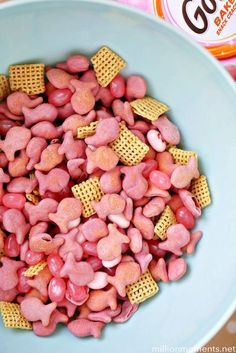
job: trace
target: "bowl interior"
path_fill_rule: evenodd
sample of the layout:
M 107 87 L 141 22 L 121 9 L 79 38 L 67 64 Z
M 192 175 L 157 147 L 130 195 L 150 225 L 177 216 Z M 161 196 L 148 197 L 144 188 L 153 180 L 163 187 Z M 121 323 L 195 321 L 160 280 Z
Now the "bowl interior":
M 235 255 L 236 241 L 235 233 L 236 225 L 235 157 L 236 149 L 236 91 L 230 78 L 207 52 L 166 24 L 133 10 L 129 10 L 117 5 L 92 1 L 59 0 L 49 1 L 18 1 L 2 5 L 0 13 L 0 45 L 1 49 L 0 72 L 6 72 L 9 64 L 39 61 L 53 63 L 64 59 L 68 54 L 81 52 L 91 55 L 102 45 L 108 45 L 123 57 L 128 63 L 125 74 L 140 73 L 147 79 L 149 94 L 164 101 L 172 108 L 171 118 L 181 128 L 183 147 L 199 152 L 201 169 L 208 177 L 213 197 L 213 205 L 204 211 L 204 215 L 197 226 L 204 231 L 204 236 L 195 255 L 188 259 L 189 268 L 188 275 L 178 283 L 161 284 L 159 295 L 143 304 L 130 321 L 123 325 L 108 325 L 101 340 L 74 338 L 66 329 L 59 329 L 55 335 L 45 339 L 36 337 L 32 333 L 7 330 L 0 324 L 1 350 L 6 353 L 13 353 L 20 347 L 26 353 L 50 352 L 54 349 L 58 353 L 70 352 L 97 353 L 138 353 L 155 352 L 162 346 L 187 347 L 198 346 L 206 342 L 216 331 L 233 310 L 236 296 L 236 259 Z

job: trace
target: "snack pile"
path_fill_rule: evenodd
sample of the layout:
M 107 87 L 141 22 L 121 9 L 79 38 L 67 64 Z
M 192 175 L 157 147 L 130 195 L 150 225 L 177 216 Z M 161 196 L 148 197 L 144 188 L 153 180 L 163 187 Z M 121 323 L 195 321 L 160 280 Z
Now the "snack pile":
M 0 241 L 0 309 L 5 327 L 32 330 L 39 336 L 49 336 L 56 330 L 57 324 L 62 323 L 77 337 L 89 336 L 100 337 L 103 327 L 109 322 L 124 323 L 137 311 L 139 304 L 158 293 L 159 289 L 157 282 L 178 281 L 187 271 L 186 254 L 192 254 L 202 235 L 202 231 L 191 231 L 204 208 L 210 204 L 211 200 L 206 177 L 199 174 L 197 153 L 176 147 L 180 144 L 180 132 L 165 114 L 170 110 L 167 105 L 148 95 L 145 79 L 138 75 L 131 75 L 126 79 L 119 73 L 126 65 L 125 61 L 109 48 L 103 47 L 89 60 L 85 55 L 73 55 L 53 68 L 40 63 L 9 66 L 9 78 L 0 74 L 0 220 L 1 224 Z

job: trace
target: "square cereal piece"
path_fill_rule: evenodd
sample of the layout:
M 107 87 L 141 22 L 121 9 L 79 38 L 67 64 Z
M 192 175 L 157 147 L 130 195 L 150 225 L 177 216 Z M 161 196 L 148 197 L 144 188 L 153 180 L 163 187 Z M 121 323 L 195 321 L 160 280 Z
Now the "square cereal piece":
M 127 286 L 126 289 L 126 293 L 131 304 L 139 304 L 153 296 L 159 291 L 159 289 L 156 283 L 152 277 L 149 271 L 147 271 L 142 275 L 141 275 L 137 282 Z
M 91 201 L 95 200 L 96 201 L 100 201 L 103 195 L 103 193 L 101 190 L 100 185 L 99 178 L 95 177 L 82 182 L 79 184 L 73 186 L 72 189 L 73 194 L 75 198 L 80 199 L 81 202 L 83 207 L 82 213 L 85 218 L 89 217 L 97 212 L 94 209 L 91 204 Z
M 106 87 L 117 75 L 126 65 L 126 63 L 123 59 L 110 49 L 107 47 L 102 47 L 91 59 L 92 64 L 93 64 L 96 76 L 98 82 L 102 87 Z
M 14 65 L 10 66 L 9 71 L 9 78 L 11 90 L 15 91 L 19 90 L 31 95 L 43 93 L 45 92 L 44 71 L 45 65 L 43 64 L 25 64 L 21 65 Z
M 196 152 L 192 151 L 188 151 L 180 149 L 175 147 L 170 147 L 168 151 L 173 156 L 174 162 L 182 165 L 186 165 L 188 162 L 189 158 L 193 156 L 196 157 L 198 156 Z
M 154 121 L 158 119 L 162 114 L 166 113 L 170 109 L 168 106 L 161 102 L 151 97 L 146 96 L 145 98 L 135 100 L 130 103 L 132 108 L 133 108 L 134 113 L 135 113 L 151 121 Z
M 176 219 L 174 214 L 170 207 L 170 206 L 167 205 L 163 211 L 159 219 L 156 224 L 156 225 L 154 229 L 154 234 L 155 232 L 153 239 L 161 238 L 159 239 L 164 240 L 166 239 L 166 233 L 168 228 L 172 225 L 176 223 Z
M 93 135 L 96 133 L 97 121 L 96 121 L 94 122 L 93 122 L 88 125 L 81 127 L 77 128 L 77 138 L 79 139 L 83 139 Z
M 36 205 L 40 202 L 40 198 L 34 194 L 32 193 L 29 193 L 25 194 L 26 199 L 32 203 L 32 204 Z
M 1 314 L 3 321 L 3 323 L 6 328 L 23 329 L 28 330 L 32 330 L 32 326 L 30 322 L 29 321 L 25 319 L 20 310 L 20 305 L 18 304 L 5 302 L 1 302 L 0 309 L 1 307 Z
M 194 179 L 191 184 L 191 188 L 190 190 L 197 200 L 201 208 L 204 208 L 210 205 L 211 203 L 211 197 L 207 179 L 206 176 L 202 175 L 197 179 Z
M 4 100 L 10 93 L 9 83 L 8 78 L 4 75 L 0 74 L 0 101 Z
M 118 138 L 110 144 L 110 146 L 117 155 L 122 163 L 127 166 L 133 166 L 139 164 L 143 159 L 149 150 L 149 147 L 144 143 L 128 129 L 124 123 L 120 123 L 120 133 Z
M 38 264 L 30 266 L 24 273 L 24 276 L 28 277 L 32 277 L 38 275 L 47 265 L 47 261 L 42 261 L 38 263 Z

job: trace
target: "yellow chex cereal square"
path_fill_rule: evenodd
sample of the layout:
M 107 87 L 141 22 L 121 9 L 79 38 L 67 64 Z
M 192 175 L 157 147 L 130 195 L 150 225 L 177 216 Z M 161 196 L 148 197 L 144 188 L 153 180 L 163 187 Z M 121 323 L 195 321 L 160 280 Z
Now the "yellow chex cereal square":
M 190 192 L 194 195 L 198 202 L 201 208 L 204 208 L 210 205 L 211 203 L 211 197 L 209 188 L 206 176 L 202 175 L 197 179 L 194 179 L 192 182 Z
M 83 211 L 82 212 L 83 216 L 87 218 L 96 213 L 96 212 L 92 206 L 91 201 L 100 201 L 103 195 L 103 193 L 100 187 L 100 185 L 99 178 L 95 177 L 82 182 L 79 184 L 73 186 L 72 189 L 73 194 L 75 198 L 80 199 L 81 202 L 83 207 Z
M 126 65 L 126 63 L 123 59 L 110 49 L 107 47 L 102 47 L 91 59 L 92 64 L 93 64 L 97 80 L 102 87 L 106 87 L 117 75 Z
M 128 129 L 124 123 L 120 123 L 120 133 L 118 138 L 110 144 L 110 146 L 117 155 L 122 163 L 127 166 L 131 166 L 139 164 L 143 159 L 149 150 L 149 147 L 144 143 Z
M 3 321 L 4 326 L 7 328 L 23 329 L 28 330 L 32 330 L 32 326 L 30 322 L 29 321 L 25 319 L 20 310 L 20 305 L 18 304 L 5 302 L 1 302 L 0 309 L 1 307 L 1 314 Z
M 90 136 L 94 135 L 96 131 L 97 123 L 99 122 L 95 121 L 97 122 L 93 122 L 88 125 L 81 127 L 77 128 L 77 138 L 79 139 L 83 139 Z
M 156 283 L 152 277 L 149 271 L 148 271 L 141 275 L 137 282 L 127 286 L 126 289 L 126 293 L 131 304 L 139 304 L 153 296 L 159 291 L 159 289 Z
M 40 198 L 34 194 L 32 193 L 28 193 L 24 196 L 26 196 L 26 199 L 35 205 L 36 205 L 40 202 Z
M 134 101 L 130 103 L 132 108 L 133 108 L 134 113 L 135 113 L 149 120 L 154 121 L 158 119 L 161 115 L 165 113 L 170 109 L 168 106 L 161 102 L 151 97 L 145 96 L 147 97 L 145 97 L 141 99 L 137 99 Z
M 46 65 L 38 63 L 40 64 L 32 64 L 14 65 L 10 66 L 9 71 L 9 78 L 11 90 L 15 91 L 19 90 L 31 95 L 43 93 L 45 92 L 44 69 Z
M 195 156 L 193 157 L 197 157 L 197 153 L 193 151 L 188 151 L 180 149 L 175 147 L 170 147 L 168 151 L 173 156 L 174 160 L 174 162 L 182 165 L 186 165 L 188 162 L 190 157 Z
M 38 264 L 30 266 L 24 273 L 24 276 L 28 277 L 32 277 L 37 275 L 47 266 L 47 262 L 46 261 L 42 261 L 38 263 Z
M 170 206 L 167 205 L 163 211 L 159 219 L 156 224 L 156 225 L 154 229 L 154 234 L 155 232 L 153 239 L 161 238 L 159 239 L 164 240 L 166 239 L 166 233 L 168 228 L 172 225 L 176 223 L 176 219 L 174 214 L 170 207 Z
M 0 101 L 6 98 L 10 93 L 10 91 L 8 79 L 5 75 L 0 74 Z

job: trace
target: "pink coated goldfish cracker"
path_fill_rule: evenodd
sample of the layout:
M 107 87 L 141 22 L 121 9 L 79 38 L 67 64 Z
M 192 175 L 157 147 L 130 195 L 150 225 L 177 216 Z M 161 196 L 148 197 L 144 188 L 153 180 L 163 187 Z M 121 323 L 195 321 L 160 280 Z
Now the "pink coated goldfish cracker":
M 120 232 L 114 224 L 110 224 L 108 225 L 109 235 L 99 240 L 97 245 L 97 249 L 98 257 L 102 260 L 108 261 L 113 260 L 119 256 L 121 255 L 122 249 L 122 243 L 129 243 L 130 241 L 128 237 Z
M 69 278 L 75 285 L 77 285 L 81 286 L 86 285 L 91 282 L 94 278 L 94 272 L 91 266 L 86 262 L 76 262 L 74 257 L 73 254 L 69 253 L 66 258 L 66 259 L 65 263 L 60 272 L 60 276 L 63 277 Z
M 109 308 L 99 312 L 92 312 L 88 314 L 88 319 L 92 321 L 97 321 L 106 323 L 110 323 L 111 322 L 113 317 L 115 317 L 120 314 L 121 310 L 121 305 L 118 305 L 116 310 L 113 310 L 109 309 Z
M 115 288 L 113 287 L 112 287 L 106 291 L 104 290 L 92 290 L 88 300 L 86 304 L 90 310 L 95 312 L 99 312 L 107 308 L 108 307 L 112 310 L 116 310 L 117 308 L 117 293 Z
M 129 228 L 127 234 L 130 240 L 130 247 L 131 251 L 135 254 L 141 252 L 142 248 L 142 235 L 140 231 L 138 229 L 134 228 Z
M 63 122 L 62 127 L 64 132 L 71 131 L 72 131 L 73 135 L 73 136 L 77 136 L 77 129 L 88 125 L 96 119 L 96 112 L 93 110 L 91 110 L 86 116 L 78 115 L 79 114 L 74 114 L 70 116 Z
M 109 171 L 103 173 L 100 179 L 100 182 L 101 188 L 104 193 L 108 193 L 110 194 L 114 193 L 118 193 L 121 191 L 122 187 L 121 178 L 120 167 L 117 166 Z
M 58 238 L 59 239 L 64 239 L 64 243 L 60 247 L 58 251 L 59 256 L 60 254 L 60 264 L 64 264 L 62 260 L 61 259 L 66 260 L 68 254 L 73 254 L 74 257 L 76 261 L 80 261 L 82 259 L 83 255 L 83 250 L 81 246 L 78 241 L 78 235 L 79 233 L 78 228 L 74 228 L 67 233 L 56 234 L 55 238 L 54 239 Z M 59 272 L 57 275 L 59 276 Z
M 143 215 L 141 206 L 140 208 L 139 206 L 138 208 L 136 208 L 134 213 L 133 222 L 134 226 L 139 230 L 145 239 L 152 239 L 154 234 L 154 226 L 152 221 L 148 218 Z
M 201 215 L 201 209 L 194 195 L 190 192 L 186 190 L 179 190 L 179 196 L 183 204 L 191 213 L 195 218 L 199 218 Z
M 134 115 L 131 107 L 129 102 L 122 102 L 121 100 L 117 99 L 113 101 L 112 106 L 112 110 L 115 116 L 118 116 L 128 124 L 131 126 L 135 125 L 134 124 Z
M 124 60 L 107 47 L 103 47 L 91 59 L 81 54 L 72 55 L 53 66 L 46 66 L 46 75 L 41 77 L 45 93 L 33 96 L 19 91 L 8 94 L 0 104 L 0 223 L 0 300 L 19 304 L 22 312 L 37 336 L 49 336 L 55 332 L 58 324 L 63 324 L 77 337 L 100 337 L 104 325 L 113 322 L 124 323 L 138 310 L 138 305 L 130 302 L 130 291 L 134 291 L 132 301 L 140 303 L 158 291 L 155 281 L 163 281 L 163 291 L 166 282 L 179 280 L 185 273 L 188 267 L 182 254 L 191 255 L 203 233 L 193 229 L 202 211 L 194 195 L 190 192 L 192 183 L 200 177 L 197 156 L 186 158 L 185 164 L 177 164 L 170 152 L 180 141 L 180 132 L 166 115 L 160 114 L 169 107 L 149 95 L 145 79 L 139 73 L 125 78 L 120 71 L 125 65 Z M 169 207 L 173 215 L 165 210 Z
M 67 131 L 64 135 L 63 139 L 63 143 L 61 145 L 58 150 L 58 153 L 61 155 L 65 154 L 67 160 L 78 158 L 83 156 L 84 154 L 85 156 L 85 150 L 86 146 L 84 142 L 80 140 L 74 140 L 72 131 Z
M 168 278 L 167 269 L 165 260 L 163 258 L 159 258 L 158 261 L 154 260 L 152 260 L 149 266 L 149 269 L 151 273 L 153 278 L 157 281 L 159 281 L 160 280 L 164 282 L 168 282 L 169 279 Z
M 178 145 L 180 141 L 180 134 L 178 128 L 168 119 L 166 115 L 162 115 L 164 116 L 158 117 L 160 118 L 153 122 L 153 125 L 155 125 L 161 133 L 162 136 L 165 141 L 173 145 Z
M 10 178 L 9 175 L 4 172 L 2 168 L 0 168 L 0 183 L 8 183 L 10 182 Z
M 39 192 L 41 196 L 44 195 L 47 190 L 54 192 L 59 192 L 63 190 L 68 185 L 70 177 L 68 173 L 65 171 L 59 168 L 54 168 L 50 170 L 50 172 L 46 175 L 44 174 L 39 171 L 36 171 L 35 174 L 39 184 Z
M 19 178 L 12 179 L 8 185 L 7 186 L 7 191 L 9 192 L 24 193 L 29 194 L 35 189 L 38 184 L 38 180 L 36 178 L 30 179 L 26 177 L 17 177 Z
M 107 146 L 100 146 L 102 147 L 98 147 L 95 151 L 93 151 L 89 148 L 86 149 L 87 163 L 86 171 L 90 174 L 97 168 L 99 168 L 104 171 L 109 171 L 114 168 L 118 164 L 119 158 L 111 148 Z
M 47 143 L 45 139 L 41 137 L 33 137 L 29 142 L 26 148 L 26 153 L 29 158 L 29 161 L 26 168 L 28 169 L 26 170 L 31 170 L 34 168 L 35 164 L 39 162 L 42 151 L 47 147 Z
M 200 176 L 198 168 L 198 164 L 197 159 L 196 157 L 190 157 L 187 165 L 182 165 L 177 167 L 173 172 L 171 176 L 171 182 L 174 187 L 182 189 L 187 187 L 193 178 L 197 178 L 196 179 Z
M 28 127 L 37 123 L 41 121 L 47 121 L 52 122 L 57 118 L 58 114 L 58 112 L 54 105 L 47 103 L 43 103 L 32 109 L 25 107 L 22 108 L 22 112 L 24 116 L 25 122 L 25 126 Z
M 31 136 L 31 132 L 27 128 L 19 126 L 14 126 L 16 127 L 13 127 L 8 131 L 6 135 L 5 140 L 0 141 L 0 146 L 1 150 L 3 150 L 6 156 L 9 161 L 13 161 L 14 159 L 15 152 L 26 148 L 27 145 L 30 140 Z
M 63 158 L 63 155 L 60 155 L 59 152 L 59 148 L 61 145 L 57 143 L 50 145 L 45 149 L 42 151 L 40 162 L 35 165 L 35 169 L 46 172 L 50 171 L 52 169 L 62 162 Z
M 169 227 L 167 231 L 167 240 L 164 241 L 158 244 L 160 249 L 169 251 L 176 255 L 182 255 L 182 251 L 181 248 L 188 244 L 190 240 L 190 234 L 188 230 L 181 224 L 174 224 Z
M 192 255 L 194 252 L 197 244 L 202 237 L 203 234 L 202 231 L 197 231 L 191 234 L 190 242 L 186 245 L 186 251 L 188 255 Z
M 73 76 L 60 69 L 53 68 L 49 70 L 48 70 L 46 74 L 47 77 L 50 83 L 55 87 L 59 89 L 61 89 L 68 88 L 70 84 L 71 79 L 73 79 Z
M 31 225 L 35 225 L 36 223 L 40 221 L 47 222 L 49 221 L 49 213 L 57 212 L 56 211 L 58 206 L 58 202 L 54 200 L 49 198 L 44 198 L 46 199 L 41 200 L 38 205 L 34 205 L 28 202 L 26 202 L 25 206 L 25 210 L 28 215 L 29 220 Z
M 27 282 L 31 287 L 35 289 L 44 297 L 48 297 L 48 285 L 52 277 L 52 275 L 46 266 L 41 272 L 32 279 L 28 279 Z
M 77 319 L 70 322 L 67 327 L 71 332 L 74 335 L 78 337 L 83 337 L 92 336 L 98 338 L 101 336 L 101 331 L 105 324 L 101 322 L 95 322 L 85 319 Z
M 58 249 L 64 242 L 64 240 L 59 238 L 52 238 L 49 234 L 45 233 L 38 234 L 33 236 L 32 236 L 30 240 L 29 245 L 31 250 L 37 252 L 42 252 L 48 255 Z
M 119 214 L 123 212 L 124 211 L 126 202 L 125 201 L 122 197 L 116 194 L 107 194 L 103 196 L 99 202 L 93 201 L 92 204 L 99 218 L 105 220 L 107 216 L 115 214 Z
M 14 287 L 14 288 L 7 290 L 2 290 L 0 287 L 0 301 L 8 302 L 12 302 L 14 300 L 18 293 L 17 287 Z
M 122 305 L 121 311 L 119 315 L 113 318 L 113 322 L 119 323 L 123 323 L 129 320 L 132 315 L 138 310 L 139 305 L 135 304 L 131 304 L 129 300 L 125 300 Z
M 125 262 L 119 264 L 116 269 L 115 276 L 108 276 L 108 282 L 114 286 L 120 296 L 125 297 L 126 293 L 126 286 L 133 283 L 137 281 L 141 274 L 140 267 L 137 263 L 133 262 Z
M 51 122 L 47 121 L 41 121 L 32 126 L 31 129 L 32 135 L 36 137 L 41 137 L 47 139 L 53 139 L 61 137 L 63 130 L 62 126 L 54 126 Z
M 78 168 L 80 167 L 84 164 L 85 160 L 86 159 L 81 158 L 77 158 L 75 159 L 70 159 L 67 163 L 67 168 L 71 178 L 74 179 L 78 179 L 83 172 L 82 169 Z
M 70 85 L 75 89 L 75 93 L 72 96 L 71 101 L 72 107 L 77 114 L 83 115 L 89 113 L 94 107 L 95 103 L 95 99 L 93 94 L 91 90 L 96 87 L 96 84 L 92 82 L 82 82 L 74 79 L 70 81 Z
M 96 242 L 100 239 L 108 235 L 108 229 L 106 224 L 102 219 L 98 218 L 92 218 L 94 219 L 90 219 L 83 224 L 82 223 L 81 230 L 84 236 L 87 240 L 92 242 Z
M 61 232 L 66 233 L 71 229 L 78 226 L 80 222 L 80 218 L 82 211 L 82 206 L 80 200 L 73 198 L 64 198 L 59 204 L 56 213 L 49 213 L 49 216 L 48 214 L 50 220 L 57 224 L 60 229 Z
M 121 169 L 121 173 L 125 174 L 125 177 L 122 184 L 123 188 L 126 193 L 131 199 L 136 200 L 141 199 L 145 194 L 148 188 L 148 183 L 146 179 L 142 176 L 142 173 L 145 168 L 145 163 L 141 163 L 136 166 L 128 167 L 122 167 Z
M 1 277 L 0 285 L 0 289 L 4 291 L 6 291 L 11 290 L 17 286 L 19 280 L 18 279 L 17 271 L 22 267 L 25 265 L 22 261 L 17 261 L 10 259 L 7 257 L 2 257 L 0 260 L 2 267 L 0 267 L 0 279 Z
M 165 207 L 165 203 L 163 199 L 164 198 L 158 197 L 154 197 L 151 201 L 144 206 L 143 211 L 143 215 L 146 217 L 152 217 L 160 215 L 163 211 Z
M 49 324 L 45 327 L 42 325 L 41 321 L 35 321 L 33 324 L 33 329 L 34 333 L 38 336 L 43 336 L 43 337 L 52 335 L 55 331 L 58 323 L 62 323 L 66 324 L 68 321 L 68 317 L 56 309 L 55 309 L 52 314 L 50 318 Z
M 113 141 L 118 137 L 119 133 L 119 124 L 115 118 L 108 118 L 98 122 L 96 129 L 96 133 L 92 136 L 86 138 L 85 141 L 88 145 L 92 145 L 96 147 L 104 146 Z
M 38 105 L 42 103 L 43 99 L 42 97 L 38 97 L 34 99 L 30 99 L 28 95 L 26 93 L 22 92 L 12 92 L 7 98 L 7 106 L 11 113 L 17 115 L 22 115 L 23 113 L 23 109 L 24 107 L 29 108 L 34 108 L 38 106 Z
M 23 214 L 20 210 L 12 208 L 4 212 L 3 217 L 3 223 L 4 227 L 8 232 L 16 234 L 17 243 L 21 245 L 23 243 L 26 236 L 31 226 L 27 223 L 25 218 Z
M 20 177 L 26 175 L 28 172 L 27 167 L 29 160 L 25 150 L 23 150 L 25 149 L 21 150 L 18 157 L 16 157 L 13 161 L 9 162 L 8 167 L 8 171 L 11 177 Z
M 21 307 L 21 311 L 25 318 L 30 321 L 34 322 L 39 320 L 43 323 L 41 324 L 45 327 L 49 325 L 50 318 L 57 305 L 56 303 L 52 303 L 45 305 L 39 299 L 35 298 L 27 298 L 22 301 L 20 307 Z
M 170 281 L 177 281 L 182 277 L 184 276 L 187 270 L 187 264 L 184 258 L 177 258 L 177 259 L 170 261 L 168 265 L 168 277 Z

